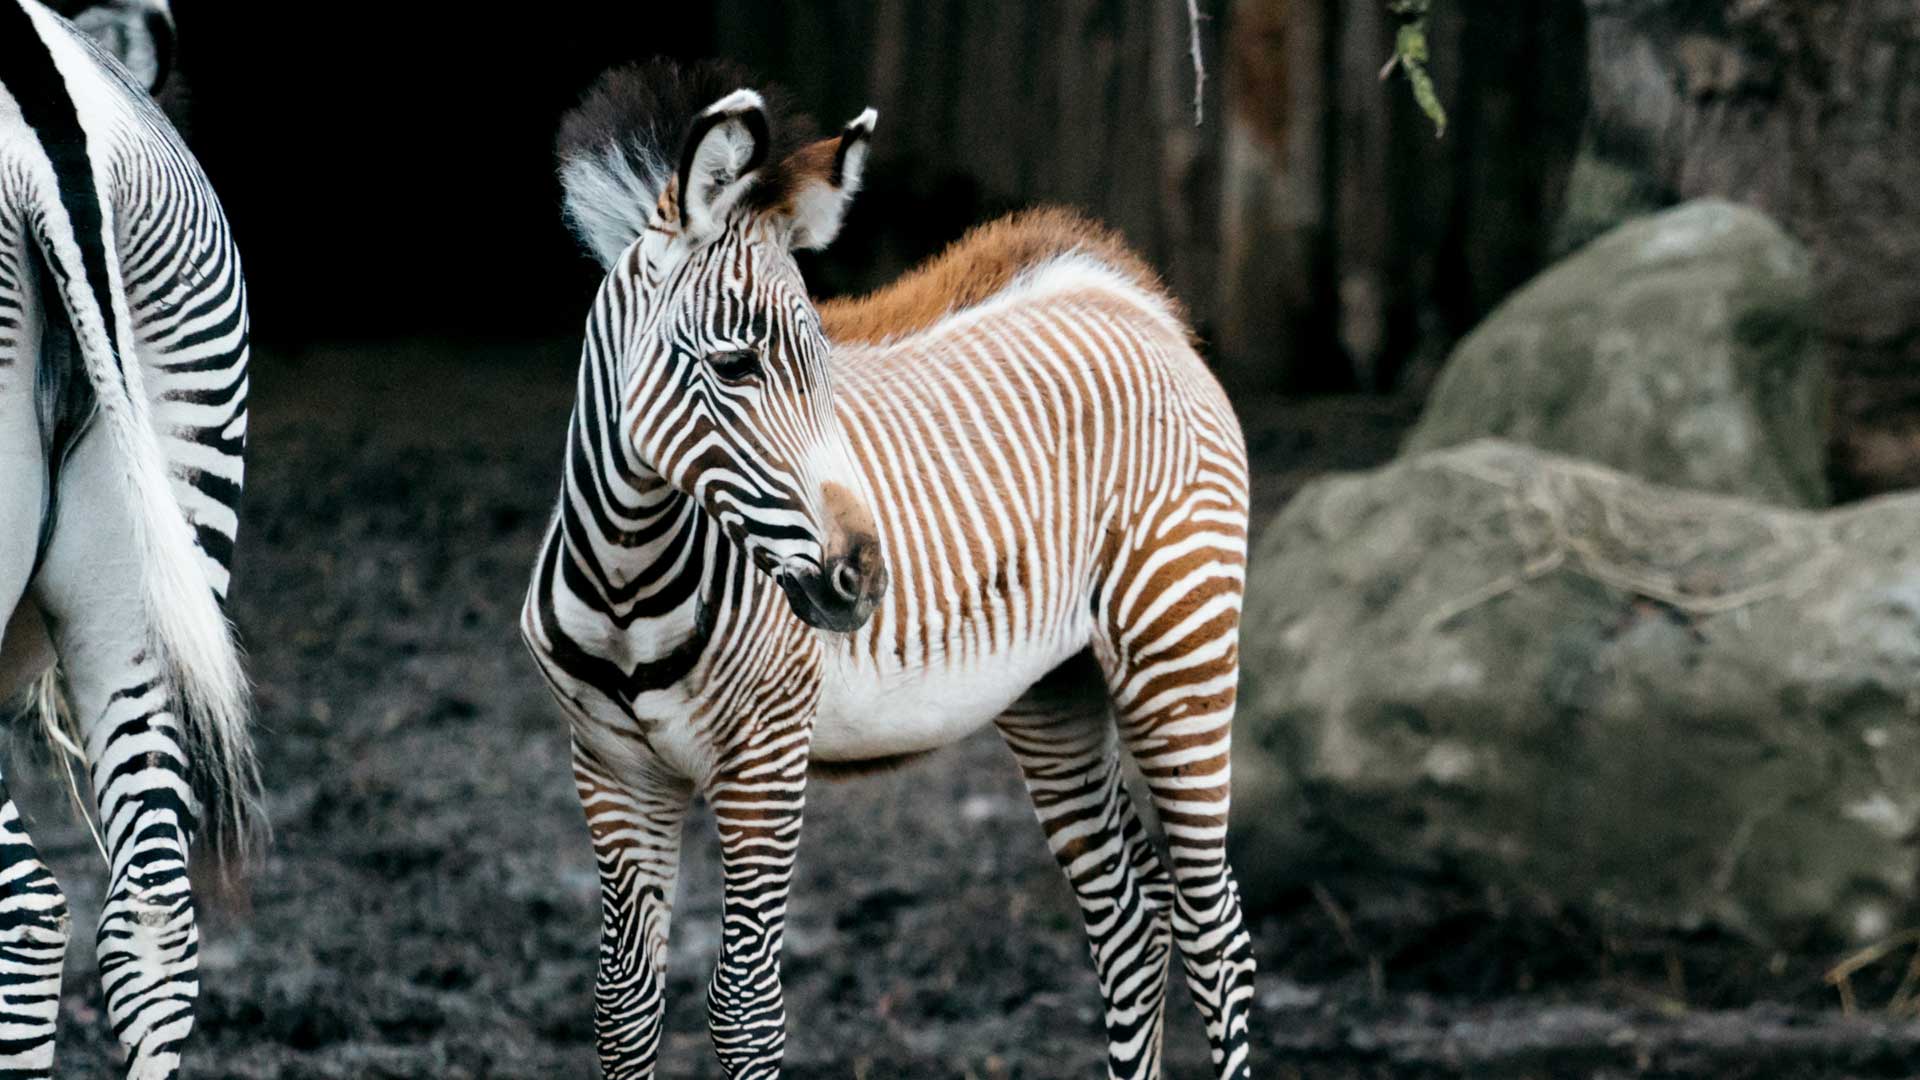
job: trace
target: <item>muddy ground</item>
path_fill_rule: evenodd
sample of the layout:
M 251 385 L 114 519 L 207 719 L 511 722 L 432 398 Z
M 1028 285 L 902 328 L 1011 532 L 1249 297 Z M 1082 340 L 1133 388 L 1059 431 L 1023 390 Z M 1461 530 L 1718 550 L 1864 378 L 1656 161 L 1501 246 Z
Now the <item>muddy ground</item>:
M 254 441 L 234 597 L 258 689 L 276 840 L 247 911 L 206 917 L 203 1006 L 188 1071 L 198 1077 L 582 1077 L 594 1075 L 588 1007 L 597 937 L 596 881 L 566 769 L 566 733 L 515 638 L 515 613 L 554 488 L 574 363 L 568 346 L 432 350 L 389 347 L 260 351 L 256 358 Z M 1837 954 L 1818 945 L 1780 954 L 1712 937 L 1644 937 L 1453 888 L 1347 877 L 1307 890 L 1259 925 L 1258 1075 L 1317 1077 L 1909 1076 L 1920 1070 L 1920 1027 L 1868 1011 L 1843 1017 L 1819 975 Z M 987 733 L 899 773 L 814 789 L 788 942 L 789 1073 L 793 1077 L 1040 1078 L 1103 1076 L 1096 994 L 1070 895 L 1048 859 L 1005 750 Z M 1401 406 L 1358 400 L 1245 406 L 1260 476 L 1255 500 L 1270 512 L 1306 475 L 1386 458 L 1408 418 Z M 719 878 L 707 818 L 692 823 L 676 918 L 665 1077 L 717 1077 L 703 1031 L 702 987 L 718 936 Z M 99 859 L 26 736 L 13 737 L 15 789 L 84 926 L 96 916 L 102 883 Z M 60 1076 L 115 1076 L 88 939 L 70 955 Z M 1205 1050 L 1183 990 L 1175 990 L 1168 1075 L 1205 1076 Z M 1862 1006 L 1884 1003 L 1898 974 L 1889 963 L 1859 981 Z

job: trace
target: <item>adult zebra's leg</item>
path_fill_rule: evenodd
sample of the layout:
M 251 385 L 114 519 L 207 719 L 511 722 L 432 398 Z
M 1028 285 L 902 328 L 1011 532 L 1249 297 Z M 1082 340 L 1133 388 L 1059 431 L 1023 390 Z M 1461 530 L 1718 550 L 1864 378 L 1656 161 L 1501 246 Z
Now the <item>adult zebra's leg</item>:
M 724 891 L 721 952 L 708 991 L 709 1027 L 717 1055 L 730 1080 L 769 1080 L 780 1075 L 786 1028 L 780 967 L 786 910 L 803 813 L 808 744 L 804 730 L 791 739 L 772 738 L 751 749 L 749 759 L 730 763 L 707 791 L 721 845 Z
M 32 684 L 53 660 L 39 614 L 25 596 L 41 534 L 46 472 L 34 397 L 42 344 L 39 288 L 29 264 L 20 213 L 0 198 L 0 698 L 16 696 Z M 51 1076 L 63 960 L 71 928 L 64 896 L 29 839 L 19 813 L 0 776 L 0 1078 Z
M 1173 928 L 1188 984 L 1205 1024 L 1217 1077 L 1241 1080 L 1249 1075 L 1248 1028 L 1255 968 L 1251 939 L 1242 918 L 1237 885 L 1225 858 L 1231 775 L 1230 732 L 1238 678 L 1239 564 L 1194 544 L 1178 558 L 1155 569 L 1174 583 L 1138 602 L 1112 637 L 1096 644 L 1123 739 L 1144 777 L 1165 833 L 1174 882 Z
M 177 1075 L 182 1047 L 193 1025 L 198 991 L 198 936 L 187 868 L 193 804 L 178 725 L 154 669 L 144 654 L 133 654 L 119 670 L 129 673 L 127 683 L 105 691 L 72 692 L 77 706 L 94 719 L 84 728 L 98 810 L 108 842 L 110 865 L 109 885 L 97 932 L 97 954 L 109 1022 L 128 1058 L 128 1076 L 134 1080 L 161 1080 Z M 82 661 L 66 661 L 71 685 L 80 685 Z
M 1048 844 L 1078 899 L 1104 1003 L 1111 1078 L 1157 1078 L 1160 1074 L 1171 935 L 1169 878 L 1133 805 L 1123 779 L 1117 741 L 1099 669 L 1085 653 L 1048 676 L 998 720 L 999 729 L 1019 763 Z
M 127 1056 L 129 1078 L 159 1080 L 176 1075 L 198 995 L 198 938 L 187 870 L 187 853 L 196 806 L 168 682 L 150 648 L 145 620 L 140 611 L 142 560 L 152 554 L 139 549 L 110 439 L 95 437 L 78 444 L 62 477 L 61 519 L 33 590 L 52 634 L 88 760 L 96 805 L 107 843 L 110 879 L 97 933 L 98 958 L 110 1025 Z
M 70 918 L 64 895 L 30 840 L 16 806 L 0 778 L 0 1078 L 51 1078 L 64 958 L 70 931 Z
M 620 782 L 576 741 L 572 758 L 577 788 L 591 834 L 602 888 L 602 939 L 595 993 L 595 1033 L 599 1057 L 607 1080 L 639 1080 L 654 1077 L 662 1031 L 671 911 L 685 817 L 692 798 L 692 785 L 662 768 L 635 782 Z
M 0 774 L 0 1079 L 51 1077 L 64 958 L 71 931 L 69 908 L 55 878 L 40 858 Z M 38 530 L 21 527 L 39 507 L 39 488 L 23 482 L 16 470 L 8 492 L 0 493 L 0 521 L 10 519 L 14 526 L 0 542 L 0 564 L 9 571 L 0 587 L 0 604 L 12 613 L 0 626 L 0 698 L 19 698 L 49 669 L 55 660 L 40 611 L 23 593 Z M 0 442 L 7 435 L 0 420 Z

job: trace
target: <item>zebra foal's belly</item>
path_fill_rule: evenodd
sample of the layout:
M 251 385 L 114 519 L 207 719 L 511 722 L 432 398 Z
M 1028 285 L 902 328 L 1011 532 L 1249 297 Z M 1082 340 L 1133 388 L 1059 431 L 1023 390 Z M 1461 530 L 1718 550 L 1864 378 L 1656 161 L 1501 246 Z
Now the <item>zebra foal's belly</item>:
M 856 660 L 845 645 L 830 642 L 823 664 L 822 696 L 814 727 L 812 757 L 823 761 L 852 762 L 932 750 L 953 743 L 993 721 L 1037 681 L 1085 646 L 1084 634 L 1077 640 L 1024 643 L 963 662 L 886 669 L 865 658 Z

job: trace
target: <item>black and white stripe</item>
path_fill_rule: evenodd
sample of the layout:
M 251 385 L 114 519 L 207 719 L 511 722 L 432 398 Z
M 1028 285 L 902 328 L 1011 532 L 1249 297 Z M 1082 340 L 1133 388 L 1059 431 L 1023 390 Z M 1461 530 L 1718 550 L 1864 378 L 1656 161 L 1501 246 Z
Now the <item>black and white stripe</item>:
M 127 1054 L 130 1077 L 175 1076 L 198 994 L 198 939 L 187 872 L 188 842 L 198 834 L 224 862 L 245 860 L 260 828 L 246 685 L 222 606 L 229 582 L 246 433 L 248 337 L 245 287 L 225 218 L 206 178 L 136 79 L 75 28 L 32 0 L 0 0 L 0 439 L 20 440 L 22 412 L 91 420 L 50 426 L 34 415 L 40 476 L 28 484 L 9 474 L 0 519 L 47 537 L 25 558 L 0 548 L 0 604 L 13 613 L 0 649 L 0 669 L 33 675 L 37 657 L 56 658 L 71 727 L 55 734 L 83 750 L 106 843 L 110 884 L 97 935 L 109 1022 Z M 58 954 L 35 937 L 59 897 L 7 804 L 0 808 L 0 847 L 12 861 L 0 870 L 0 927 L 25 927 L 22 945 L 0 940 L 0 969 L 18 963 L 27 995 L 0 994 L 0 1075 L 49 1075 L 54 1014 L 36 1010 L 41 987 L 58 988 Z M 64 387 L 60 399 L 22 410 L 37 385 Z

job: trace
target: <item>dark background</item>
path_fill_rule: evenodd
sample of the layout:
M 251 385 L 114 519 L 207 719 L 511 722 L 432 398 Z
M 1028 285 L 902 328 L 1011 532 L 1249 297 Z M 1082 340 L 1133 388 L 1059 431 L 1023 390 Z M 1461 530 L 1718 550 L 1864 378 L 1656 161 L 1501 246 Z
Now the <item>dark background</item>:
M 546 339 L 575 334 L 600 274 L 563 227 L 551 145 L 561 116 L 608 66 L 658 56 L 687 60 L 754 53 L 755 49 L 721 49 L 722 16 L 710 5 L 550 4 L 506 18 L 487 18 L 448 4 L 344 4 L 294 28 L 280 7 L 187 0 L 176 5 L 182 62 L 167 98 L 222 197 L 247 264 L 256 339 L 267 344 L 428 337 L 459 340 Z M 963 169 L 914 159 L 889 121 L 859 209 L 830 254 L 802 256 L 810 280 L 823 296 L 870 286 L 950 241 L 987 211 L 1010 209 L 1029 200 L 984 197 Z M 844 65 L 834 93 L 798 104 L 831 128 L 863 109 L 864 70 Z M 776 30 L 789 19 L 780 5 L 738 5 Z M 835 51 L 854 63 L 867 52 L 851 40 Z M 780 56 L 752 70 L 779 73 Z
M 330 3 L 321 18 L 280 5 L 184 0 L 177 7 L 183 74 L 190 88 L 189 139 L 222 196 L 246 262 L 256 335 L 263 342 L 404 336 L 488 338 L 561 335 L 578 328 L 598 275 L 561 225 L 551 146 L 559 118 L 604 67 L 643 55 L 705 56 L 712 43 L 702 4 L 510 5 L 494 16 L 466 4 Z

